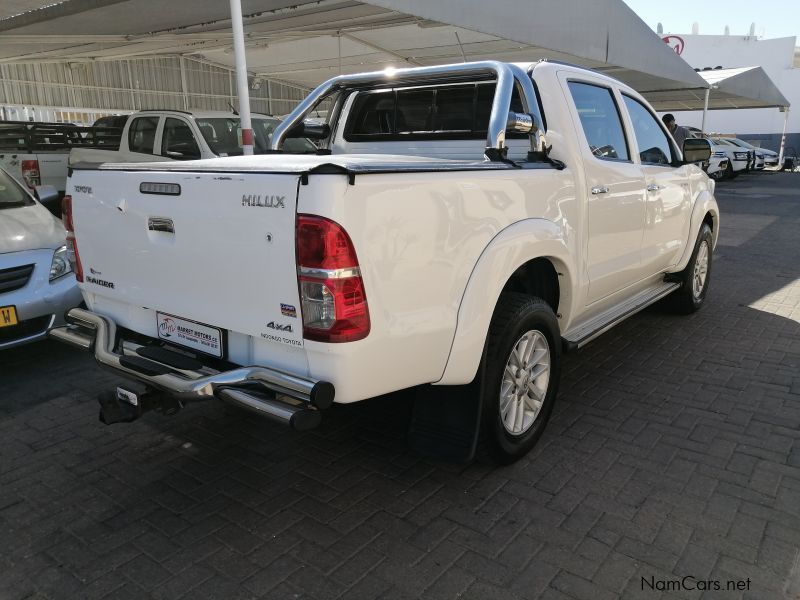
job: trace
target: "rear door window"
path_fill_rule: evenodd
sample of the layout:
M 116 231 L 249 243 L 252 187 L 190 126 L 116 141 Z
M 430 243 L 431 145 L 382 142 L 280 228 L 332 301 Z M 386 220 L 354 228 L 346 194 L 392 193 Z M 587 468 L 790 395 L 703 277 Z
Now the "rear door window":
M 672 165 L 673 155 L 670 143 L 665 133 L 660 126 L 657 120 L 649 110 L 637 100 L 623 94 L 623 99 L 630 116 L 639 151 L 640 159 L 643 164 L 666 166 Z
M 152 115 L 147 117 L 136 117 L 131 123 L 128 134 L 128 146 L 130 151 L 140 153 L 149 154 L 153 154 L 154 150 L 155 137 L 159 119 L 160 118 Z
M 570 81 L 568 86 L 577 110 L 584 133 L 590 149 L 593 155 L 601 159 L 629 161 L 629 153 L 619 111 L 610 89 L 602 86 L 582 82 Z

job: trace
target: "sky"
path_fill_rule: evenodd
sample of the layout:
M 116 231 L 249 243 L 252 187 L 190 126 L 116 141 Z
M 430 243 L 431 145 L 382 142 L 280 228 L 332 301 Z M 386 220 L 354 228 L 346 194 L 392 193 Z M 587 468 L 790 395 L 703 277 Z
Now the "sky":
M 755 32 L 757 36 L 767 38 L 794 36 L 800 37 L 800 2 L 796 0 L 773 0 L 766 2 L 755 0 L 673 0 L 666 2 L 655 2 L 651 0 L 624 0 L 628 6 L 636 12 L 643 21 L 654 30 L 659 22 L 663 23 L 664 33 L 691 33 L 693 22 L 699 23 L 699 34 L 722 35 L 727 24 L 730 28 L 730 35 L 748 35 L 751 23 L 755 23 Z

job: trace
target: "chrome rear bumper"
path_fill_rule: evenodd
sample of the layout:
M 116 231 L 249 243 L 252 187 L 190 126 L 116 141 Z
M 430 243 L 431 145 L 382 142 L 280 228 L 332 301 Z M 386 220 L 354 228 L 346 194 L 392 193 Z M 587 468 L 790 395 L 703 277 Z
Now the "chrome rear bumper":
M 151 388 L 164 392 L 182 401 L 200 400 L 216 397 L 270 417 L 275 420 L 296 426 L 300 423 L 319 423 L 319 417 L 308 418 L 307 411 L 325 410 L 333 403 L 335 391 L 330 382 L 312 380 L 267 367 L 255 366 L 240 367 L 227 371 L 219 371 L 206 366 L 196 369 L 186 369 L 150 358 L 143 359 L 138 352 L 145 347 L 127 340 L 117 340 L 117 324 L 110 318 L 82 309 L 74 308 L 66 314 L 67 326 L 51 329 L 49 336 L 85 351 L 92 351 L 99 364 L 129 378 L 140 382 Z M 304 430 L 310 427 L 298 426 Z

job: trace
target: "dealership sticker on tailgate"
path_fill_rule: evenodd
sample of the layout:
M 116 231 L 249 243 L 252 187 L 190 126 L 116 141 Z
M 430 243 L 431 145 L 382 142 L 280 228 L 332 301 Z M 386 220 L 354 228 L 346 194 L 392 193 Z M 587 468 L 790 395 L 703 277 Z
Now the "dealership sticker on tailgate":
M 159 338 L 195 350 L 219 357 L 223 357 L 222 330 L 172 315 L 157 312 L 157 326 Z

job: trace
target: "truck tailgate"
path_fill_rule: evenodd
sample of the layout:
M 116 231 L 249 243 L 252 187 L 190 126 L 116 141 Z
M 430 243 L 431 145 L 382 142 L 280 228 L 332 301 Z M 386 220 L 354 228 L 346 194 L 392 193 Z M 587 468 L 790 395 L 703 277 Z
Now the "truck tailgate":
M 153 335 L 165 314 L 295 348 L 303 344 L 295 259 L 295 219 L 299 175 L 289 174 L 182 173 L 159 171 L 78 171 L 73 174 L 71 185 L 76 238 L 85 277 L 84 291 L 91 306 L 93 296 L 101 299 L 97 306 L 122 323 L 135 321 L 130 315 L 147 309 L 152 326 L 142 333 Z

